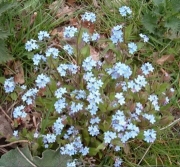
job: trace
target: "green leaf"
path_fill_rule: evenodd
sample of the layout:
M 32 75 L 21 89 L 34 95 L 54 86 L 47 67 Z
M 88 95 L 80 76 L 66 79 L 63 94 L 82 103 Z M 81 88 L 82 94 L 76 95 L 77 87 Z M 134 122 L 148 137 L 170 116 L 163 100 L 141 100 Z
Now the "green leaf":
M 4 84 L 5 80 L 5 77 L 0 77 L 0 83 L 3 84 Z
M 130 36 L 131 38 L 132 27 L 133 29 L 133 24 L 131 24 L 127 26 L 125 30 L 125 40 L 126 42 L 131 40 Z
M 84 58 L 88 57 L 90 54 L 90 49 L 89 45 L 85 45 L 81 50 L 81 54 L 83 57 Z
M 11 34 L 7 31 L 3 30 L 2 26 L 1 28 L 0 26 L 0 39 L 5 39 Z
M 1 64 L 13 59 L 13 57 L 8 53 L 8 49 L 6 48 L 4 40 L 0 39 L 0 64 Z
M 18 167 L 34 167 L 36 166 L 41 167 L 39 166 L 47 167 L 54 166 L 52 167 L 57 167 L 61 166 L 62 167 L 66 167 L 67 165 L 67 161 L 72 159 L 71 158 L 70 156 L 65 156 L 60 154 L 59 150 L 53 151 L 55 150 L 47 150 L 42 153 L 42 158 L 35 156 L 37 157 L 32 157 L 31 153 L 27 145 L 26 147 L 22 148 L 17 148 L 13 150 L 9 151 L 1 157 L 0 161 L 0 165 L 4 167 L 13 166 L 11 165 Z
M 169 18 L 165 23 L 165 27 L 172 30 L 172 31 L 176 32 L 180 32 L 180 19 L 176 18 L 172 16 L 172 17 Z
M 164 0 L 153 0 L 154 5 L 158 6 L 166 1 Z
M 157 17 L 153 16 L 149 11 L 149 13 L 145 13 L 143 17 L 142 18 L 142 23 L 146 30 L 147 29 L 150 33 L 154 33 L 155 32 L 155 28 L 157 25 Z
M 101 143 L 96 149 L 99 153 L 99 150 L 104 150 L 106 147 L 104 143 Z
M 0 5 L 0 17 L 2 14 L 3 13 L 7 11 L 13 7 L 17 5 L 16 4 L 15 2 L 2 2 L 1 0 Z
M 170 3 L 172 7 L 173 11 L 178 12 L 180 12 L 180 1 L 178 0 L 171 0 Z
M 18 96 L 17 97 L 17 93 L 15 92 L 11 93 L 10 95 L 12 99 L 12 100 L 16 101 Z
M 95 156 L 98 152 L 99 151 L 95 149 L 97 148 L 89 148 L 89 155 L 91 156 Z

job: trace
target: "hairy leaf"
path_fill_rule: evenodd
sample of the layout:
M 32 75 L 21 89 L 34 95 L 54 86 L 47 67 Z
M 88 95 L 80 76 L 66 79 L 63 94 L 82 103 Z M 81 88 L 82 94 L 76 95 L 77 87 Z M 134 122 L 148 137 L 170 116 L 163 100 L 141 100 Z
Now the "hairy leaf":
M 155 32 L 155 28 L 157 23 L 157 17 L 153 16 L 149 13 L 145 13 L 142 19 L 142 23 L 146 30 L 147 29 L 150 33 L 154 33 Z
M 179 32 L 180 30 L 180 19 L 174 17 L 170 17 L 165 23 L 165 27 L 169 29 L 170 29 L 175 32 Z
M 1 38 L 0 40 L 0 64 L 1 64 L 13 59 L 13 57 L 8 53 L 8 49 L 6 48 L 5 43 Z
M 55 150 L 47 150 L 42 153 L 42 158 L 35 156 L 37 157 L 32 157 L 31 153 L 27 145 L 26 147 L 19 149 L 21 148 L 17 148 L 8 152 L 1 157 L 0 161 L 0 165 L 4 167 L 13 166 L 11 165 L 18 167 L 36 167 L 40 166 L 47 167 L 54 166 L 52 167 L 57 167 L 62 166 L 60 167 L 65 167 L 68 165 L 66 165 L 68 160 L 71 160 L 71 157 L 63 155 L 60 154 L 58 150 L 54 151 Z
M 16 3 L 12 2 L 6 2 L 0 1 L 0 17 L 2 14 L 3 13 L 7 11 L 16 5 Z

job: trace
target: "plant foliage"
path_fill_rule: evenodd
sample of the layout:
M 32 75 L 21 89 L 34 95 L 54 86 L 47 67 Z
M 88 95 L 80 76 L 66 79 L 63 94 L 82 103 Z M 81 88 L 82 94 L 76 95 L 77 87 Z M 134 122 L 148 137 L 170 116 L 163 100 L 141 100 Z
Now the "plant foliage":
M 66 167 L 66 164 L 68 160 L 72 160 L 70 156 L 61 155 L 60 156 L 59 151 L 54 151 L 49 149 L 43 152 L 41 158 L 36 156 L 34 157 L 32 157 L 31 153 L 27 145 L 26 147 L 22 148 L 21 149 L 17 148 L 8 152 L 1 157 L 0 161 L 0 165 L 5 167 L 12 166 L 12 165 L 18 167 L 31 167 L 40 166 L 47 167 L 51 166 L 56 167 L 62 166 L 60 167 Z
M 154 0 L 151 2 L 153 3 L 149 5 L 150 7 L 145 11 L 144 12 L 142 19 L 142 23 L 146 30 L 147 30 L 151 33 L 160 37 L 163 37 L 171 39 L 175 39 L 179 38 L 180 28 L 180 1 L 176 0 Z

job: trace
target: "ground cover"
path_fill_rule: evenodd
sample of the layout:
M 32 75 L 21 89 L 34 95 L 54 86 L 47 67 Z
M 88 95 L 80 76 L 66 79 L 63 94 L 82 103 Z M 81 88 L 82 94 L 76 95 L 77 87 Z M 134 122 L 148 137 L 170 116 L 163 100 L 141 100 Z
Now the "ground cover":
M 2 135 L 0 151 L 4 154 L 16 146 L 27 146 L 33 156 L 41 156 L 43 151 L 51 149 L 58 150 L 62 154 L 71 156 L 72 160 L 68 162 L 69 166 L 75 166 L 75 162 L 78 166 L 124 166 L 179 165 L 179 104 L 180 88 L 179 71 L 180 65 L 179 50 L 180 4 L 177 0 L 171 1 L 160 0 L 146 1 L 107 1 L 18 1 L 13 3 L 1 2 L 3 7 L 1 17 L 3 30 L 2 35 L 7 30 L 5 35 L 0 38 L 5 43 L 1 46 L 5 51 L 1 58 L 1 104 L 1 131 Z M 41 162 L 36 159 L 27 160 L 32 156 L 18 148 L 19 153 L 26 156 L 26 161 L 32 165 L 38 166 Z M 4 163 L 2 155 L 0 163 Z M 6 50 L 4 44 L 7 44 Z M 6 145 L 7 141 L 11 143 Z

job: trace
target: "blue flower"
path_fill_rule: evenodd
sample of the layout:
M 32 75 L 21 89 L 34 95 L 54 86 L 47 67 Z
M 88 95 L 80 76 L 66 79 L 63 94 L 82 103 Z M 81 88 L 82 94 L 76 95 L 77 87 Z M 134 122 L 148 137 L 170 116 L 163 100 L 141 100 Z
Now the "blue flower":
M 62 112 L 62 109 L 66 108 L 67 104 L 65 100 L 65 98 L 63 98 L 59 99 L 59 100 L 55 102 L 54 106 L 57 112 L 60 113 Z
M 82 35 L 82 40 L 87 43 L 90 41 L 90 36 L 87 32 L 83 32 Z
M 13 132 L 13 136 L 18 137 L 18 130 L 14 130 Z
M 68 69 L 68 65 L 66 64 L 60 64 L 58 68 L 57 69 L 58 73 L 59 71 L 60 76 L 66 76 L 66 70 Z
M 92 22 L 92 23 L 96 21 L 96 15 L 94 13 L 90 12 L 85 12 L 84 16 L 83 14 L 82 17 L 82 21 L 88 21 Z
M 154 68 L 155 67 L 151 66 L 153 65 L 148 62 L 144 64 L 141 66 L 142 73 L 145 75 L 147 75 L 151 72 L 153 72 Z
M 77 32 L 77 28 L 76 28 L 72 26 L 73 27 L 67 26 L 69 27 L 65 27 L 64 34 L 64 38 L 70 38 L 74 37 L 75 33 Z
M 33 64 L 36 65 L 38 65 L 39 64 L 41 60 L 43 55 L 37 54 L 35 54 L 32 59 L 33 60 Z
M 115 160 L 114 167 L 120 167 L 122 163 L 123 162 L 121 158 L 117 157 Z
M 66 88 L 60 88 L 56 90 L 55 93 L 56 98 L 61 98 L 63 94 L 67 93 L 67 92 Z
M 96 61 L 93 60 L 91 56 L 90 56 L 85 59 L 84 60 L 82 64 L 82 68 L 83 67 L 85 71 L 91 71 L 93 67 L 97 66 L 96 65 Z
M 139 92 L 141 90 L 141 86 L 133 81 L 132 80 L 128 82 L 128 88 L 130 88 L 133 93 L 135 92 Z
M 125 64 L 120 62 L 116 63 L 112 68 L 106 69 L 106 70 L 109 75 L 111 75 L 112 79 L 116 79 L 122 76 L 123 77 L 129 79 L 130 75 L 131 77 L 132 72 L 131 68 Z
M 153 124 L 156 122 L 155 119 L 154 115 L 148 114 L 143 114 L 143 117 L 147 119 L 147 121 L 148 119 L 150 123 Z
M 4 84 L 4 88 L 6 93 L 9 93 L 14 91 L 16 85 L 14 81 L 14 77 L 12 77 L 10 78 L 5 80 Z
M 91 118 L 90 122 L 92 125 L 97 123 L 97 125 L 100 121 L 99 117 L 94 117 L 96 118 Z
M 73 53 L 73 49 L 71 45 L 67 44 L 63 46 L 63 49 L 70 55 L 74 54 Z
M 144 138 L 145 136 L 144 140 L 149 143 L 153 143 L 155 141 L 156 137 L 156 131 L 152 129 L 147 129 L 149 130 L 144 131 Z
M 56 135 L 60 135 L 64 127 L 63 121 L 66 120 L 62 118 L 58 118 L 54 123 L 53 125 L 53 129 Z
M 74 162 L 67 162 L 67 167 L 76 167 L 76 161 L 72 161 Z
M 129 53 L 132 54 L 137 51 L 137 45 L 135 43 L 131 42 L 129 43 L 128 44 Z
M 145 87 L 147 83 L 146 78 L 144 76 L 140 75 L 139 74 L 135 80 L 135 82 L 139 85 L 141 86 L 139 87 Z
M 123 111 L 118 110 L 115 115 L 112 116 L 112 122 L 111 120 L 112 123 L 111 124 L 114 130 L 118 132 L 123 131 L 124 131 L 126 126 L 127 126 L 127 123 L 126 118 L 123 112 Z
M 59 50 L 56 48 L 48 48 L 46 52 L 46 57 L 48 57 L 52 55 L 55 60 L 57 58 L 59 54 Z
M 36 97 L 38 90 L 37 88 L 32 89 L 34 88 L 30 89 L 22 96 L 22 101 L 27 103 L 28 105 L 32 104 Z
M 121 105 L 125 104 L 125 99 L 123 95 L 123 93 L 116 93 L 115 96 L 118 100 L 118 103 L 122 104 Z
M 122 29 L 122 26 L 120 25 L 116 25 L 118 26 L 113 27 L 111 37 L 110 38 L 113 43 L 116 44 L 119 42 L 123 42 L 123 33 L 121 29 Z
M 123 17 L 128 15 L 129 14 L 133 13 L 132 12 L 130 8 L 126 6 L 123 6 L 119 8 L 119 11 L 120 13 Z
M 36 43 L 37 41 L 32 39 L 31 40 L 26 42 L 25 47 L 25 48 L 28 52 L 34 50 L 34 49 L 38 49 L 39 47 Z
M 85 81 L 89 81 L 90 79 L 90 78 L 94 77 L 94 74 L 91 72 L 86 72 L 85 74 L 84 72 L 83 78 Z
M 85 156 L 89 153 L 89 148 L 87 147 L 83 147 L 85 148 L 81 148 L 80 151 L 84 157 Z
M 144 42 L 148 42 L 149 40 L 149 38 L 145 35 L 143 34 L 139 34 L 139 35 L 143 40 Z
M 43 74 L 39 74 L 41 75 L 38 75 L 36 81 L 35 79 L 36 85 L 38 88 L 42 88 L 46 87 L 46 85 L 50 82 L 50 78 L 47 76 Z
M 111 141 L 112 140 L 116 138 L 117 136 L 115 132 L 107 131 L 108 132 L 104 132 L 104 142 L 106 143 L 110 143 Z
M 27 115 L 24 110 L 25 108 L 25 106 L 21 105 L 17 107 L 16 107 L 13 112 L 13 117 L 16 118 L 20 118 L 18 117 L 25 118 Z
M 77 65 L 73 64 L 68 64 L 68 69 L 72 74 L 76 74 L 78 72 L 78 68 L 79 68 Z
M 72 103 L 70 107 L 70 111 L 71 109 L 70 114 L 73 114 L 83 109 L 83 104 L 79 103 L 75 104 L 77 103 L 73 102 Z
M 46 31 L 40 31 L 38 34 L 38 39 L 41 41 L 46 38 L 50 38 L 49 33 Z
M 89 134 L 92 136 L 96 136 L 100 133 L 99 130 L 98 125 L 93 125 L 95 126 L 92 125 L 88 127 Z
M 90 111 L 89 112 L 92 114 L 90 115 L 95 115 L 98 110 L 98 108 L 96 104 L 97 103 L 92 102 L 94 103 L 91 102 L 87 107 L 86 109 Z
M 100 37 L 101 36 L 97 33 L 93 33 L 91 37 L 91 40 L 94 41 L 98 40 Z
M 43 140 L 44 144 L 50 143 L 54 143 L 56 140 L 56 135 L 54 134 L 46 134 L 48 135 L 43 135 Z

